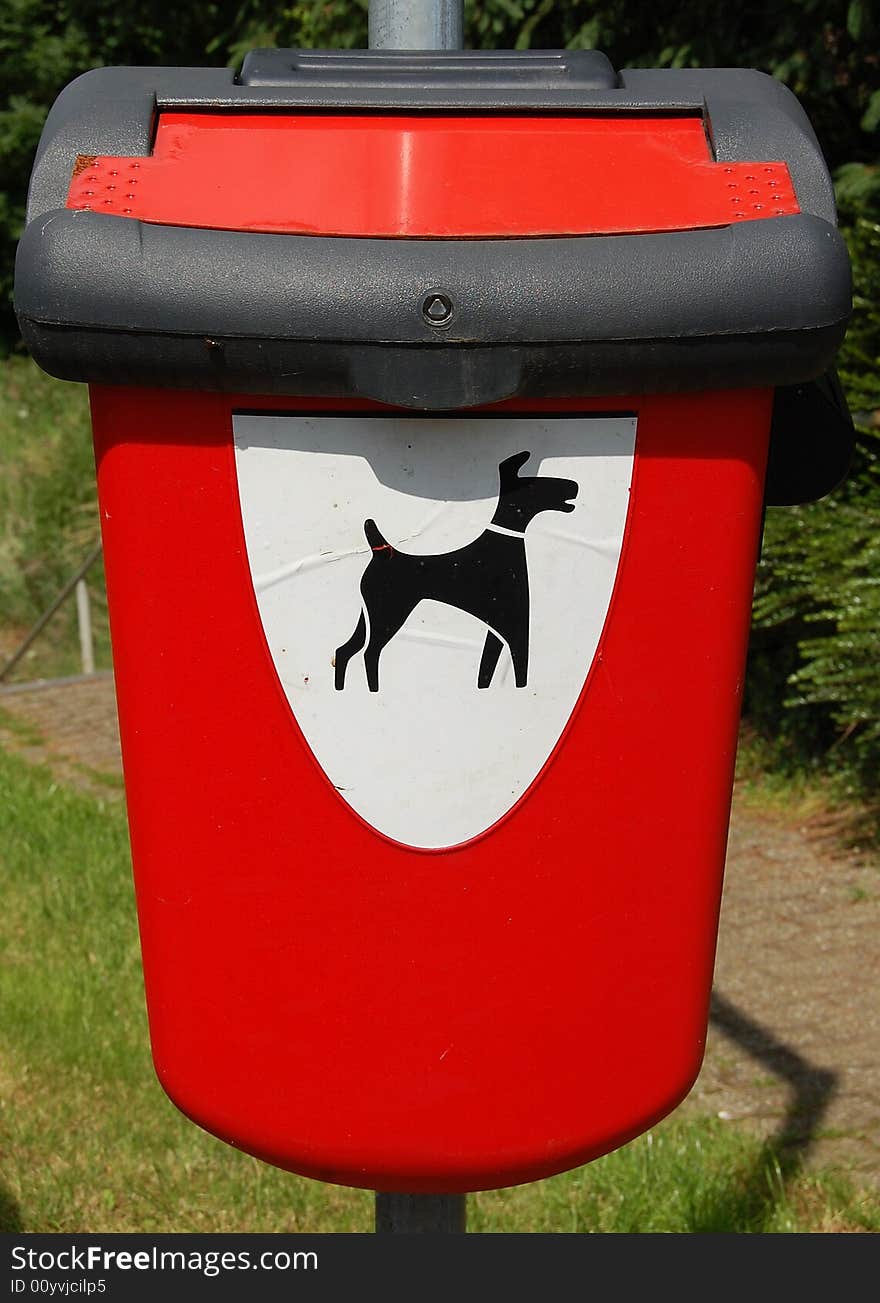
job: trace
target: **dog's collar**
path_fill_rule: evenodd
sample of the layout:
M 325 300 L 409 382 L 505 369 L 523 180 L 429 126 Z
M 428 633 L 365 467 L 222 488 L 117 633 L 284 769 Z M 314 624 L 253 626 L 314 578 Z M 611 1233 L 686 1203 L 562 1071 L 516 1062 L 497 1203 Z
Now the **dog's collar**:
M 490 531 L 503 535 L 518 538 L 524 538 L 524 531 L 515 530 L 495 523 L 489 523 L 486 528 Z

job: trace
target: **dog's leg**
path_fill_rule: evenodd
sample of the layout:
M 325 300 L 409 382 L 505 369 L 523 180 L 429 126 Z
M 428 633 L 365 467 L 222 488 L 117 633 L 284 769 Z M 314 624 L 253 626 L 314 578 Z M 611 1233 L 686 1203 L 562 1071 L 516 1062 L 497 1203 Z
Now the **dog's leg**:
M 368 604 L 370 619 L 370 634 L 368 643 L 364 653 L 364 662 L 368 687 L 371 692 L 377 692 L 379 688 L 378 668 L 380 655 L 384 648 L 404 624 L 418 602 L 418 597 L 414 602 L 410 595 L 402 600 L 398 599 L 393 606 L 386 601 L 384 607 L 378 610 Z
M 362 610 L 354 632 L 349 640 L 337 649 L 334 660 L 335 668 L 335 689 L 340 690 L 344 689 L 347 665 L 352 657 L 363 647 L 366 640 L 366 621 L 364 611 Z
M 479 668 L 477 685 L 479 689 L 487 688 L 491 683 L 504 643 L 490 628 L 486 635 Z
M 527 685 L 529 651 L 529 636 L 528 619 L 526 618 L 521 627 L 511 631 L 508 643 L 513 664 L 516 687 L 523 687 Z
M 378 666 L 380 654 L 385 644 L 374 644 L 367 648 L 364 654 L 364 662 L 368 688 L 370 692 L 378 692 L 379 687 Z

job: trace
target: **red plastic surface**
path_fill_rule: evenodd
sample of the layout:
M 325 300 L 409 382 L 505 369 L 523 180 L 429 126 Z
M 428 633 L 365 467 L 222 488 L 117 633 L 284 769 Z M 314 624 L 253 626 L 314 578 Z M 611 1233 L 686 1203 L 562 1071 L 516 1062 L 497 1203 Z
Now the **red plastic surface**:
M 553 410 L 637 410 L 639 423 L 634 479 L 620 571 L 600 647 L 572 722 L 542 774 L 513 813 L 483 837 L 447 852 L 424 852 L 390 844 L 367 827 L 340 798 L 316 763 L 296 726 L 266 647 L 250 578 L 237 494 L 230 418 L 236 406 L 293 410 L 291 401 L 99 388 L 92 392 L 99 489 L 135 876 L 152 1042 L 158 1075 L 174 1102 L 209 1131 L 274 1164 L 329 1181 L 387 1190 L 451 1192 L 525 1182 L 579 1165 L 638 1134 L 681 1101 L 698 1072 L 704 1048 L 772 395 L 764 391 L 556 403 Z
M 782 162 L 718 163 L 713 160 L 700 117 L 510 118 L 243 115 L 164 113 L 160 118 L 151 158 L 79 157 L 67 205 L 158 223 L 200 227 L 363 236 L 471 236 L 603 233 L 678 230 L 799 212 L 787 166 Z

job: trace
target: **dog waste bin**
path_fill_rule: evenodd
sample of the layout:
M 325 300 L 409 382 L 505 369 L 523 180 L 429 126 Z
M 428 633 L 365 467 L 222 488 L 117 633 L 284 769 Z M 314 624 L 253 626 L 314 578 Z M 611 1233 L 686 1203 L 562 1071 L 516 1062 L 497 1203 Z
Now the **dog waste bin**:
M 819 497 L 845 473 L 849 426 L 828 375 L 849 311 L 849 269 L 825 166 L 804 112 L 781 84 L 750 70 L 615 70 L 599 53 L 410 53 L 270 51 L 249 54 L 241 69 L 97 69 L 69 85 L 51 111 L 37 155 L 17 265 L 16 308 L 32 356 L 53 375 L 90 382 L 124 768 L 152 1045 L 160 1081 L 179 1108 L 212 1133 L 276 1165 L 323 1180 L 383 1190 L 455 1192 L 526 1182 L 581 1164 L 637 1135 L 674 1107 L 694 1083 L 704 1047 L 754 571 L 764 503 Z

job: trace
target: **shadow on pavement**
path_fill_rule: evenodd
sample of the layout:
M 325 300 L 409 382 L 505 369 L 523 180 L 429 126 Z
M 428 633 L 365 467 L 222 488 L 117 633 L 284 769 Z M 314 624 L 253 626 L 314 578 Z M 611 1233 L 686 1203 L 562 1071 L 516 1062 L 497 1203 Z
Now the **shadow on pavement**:
M 790 1092 L 786 1113 L 777 1129 L 764 1143 L 752 1169 L 727 1191 L 723 1208 L 716 1208 L 708 1219 L 761 1232 L 785 1195 L 787 1185 L 801 1170 L 808 1153 L 815 1142 L 837 1087 L 837 1073 L 815 1066 L 777 1038 L 774 1033 L 751 1018 L 716 991 L 712 997 L 710 1021 L 717 1030 L 737 1044 L 766 1069 L 788 1085 Z M 712 1230 L 712 1225 L 694 1229 Z

